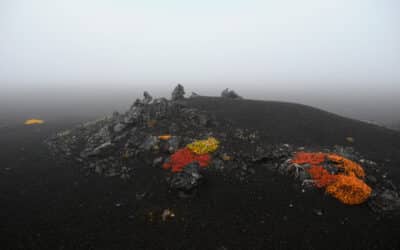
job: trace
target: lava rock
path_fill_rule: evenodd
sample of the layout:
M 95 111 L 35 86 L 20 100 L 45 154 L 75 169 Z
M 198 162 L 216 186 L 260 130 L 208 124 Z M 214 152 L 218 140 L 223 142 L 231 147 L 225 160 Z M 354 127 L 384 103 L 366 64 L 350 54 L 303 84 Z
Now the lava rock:
M 121 123 L 117 123 L 113 128 L 113 130 L 115 133 L 119 133 L 123 131 L 125 128 L 127 126 Z
M 162 164 L 164 161 L 163 157 L 159 156 L 161 157 L 158 157 L 153 160 L 152 166 L 154 167 L 158 167 L 162 166 Z
M 148 151 L 152 149 L 154 149 L 154 148 L 159 142 L 159 141 L 158 137 L 154 136 L 150 136 L 152 135 L 148 136 L 145 140 L 140 146 L 140 148 L 146 151 Z
M 168 141 L 167 143 L 168 147 L 168 151 L 169 153 L 173 153 L 177 151 L 179 149 L 180 143 L 180 137 L 176 136 L 172 136 Z
M 180 197 L 189 197 L 193 196 L 196 192 L 202 178 L 202 176 L 200 173 L 200 167 L 198 163 L 194 162 L 189 164 L 184 168 L 182 172 L 175 173 L 172 177 L 168 178 L 167 181 L 169 183 L 169 187 L 173 190 L 179 191 L 178 192 Z
M 400 197 L 398 193 L 392 190 L 386 189 L 381 192 L 378 193 L 370 200 L 369 205 L 373 211 L 378 212 L 384 212 L 382 213 L 392 212 L 400 209 Z
M 107 142 L 106 142 L 102 144 L 97 147 L 92 151 L 87 154 L 87 156 L 91 157 L 93 156 L 97 156 L 101 154 L 106 152 L 107 150 L 111 149 L 114 145 L 109 141 Z

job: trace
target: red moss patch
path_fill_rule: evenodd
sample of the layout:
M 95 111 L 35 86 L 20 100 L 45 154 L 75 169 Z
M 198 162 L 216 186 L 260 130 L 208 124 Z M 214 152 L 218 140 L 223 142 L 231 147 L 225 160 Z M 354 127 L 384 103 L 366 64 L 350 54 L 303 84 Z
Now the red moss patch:
M 210 164 L 211 158 L 209 154 L 198 155 L 194 153 L 187 148 L 183 148 L 174 153 L 171 157 L 169 162 L 163 164 L 163 168 L 166 169 L 171 169 L 172 172 L 180 172 L 187 165 L 193 162 L 198 162 L 201 168 L 202 167 L 206 167 Z
M 297 152 L 293 160 L 292 159 L 293 163 L 302 164 L 310 164 L 313 166 L 317 166 L 321 164 L 325 161 L 326 157 L 327 156 L 323 153 L 318 152 L 318 153 L 299 152 Z
M 312 166 L 312 167 L 308 169 L 308 173 L 310 174 L 312 178 L 315 182 L 315 186 L 319 188 L 322 188 L 327 186 L 333 183 L 337 180 L 337 176 L 330 173 L 327 170 L 320 166 Z

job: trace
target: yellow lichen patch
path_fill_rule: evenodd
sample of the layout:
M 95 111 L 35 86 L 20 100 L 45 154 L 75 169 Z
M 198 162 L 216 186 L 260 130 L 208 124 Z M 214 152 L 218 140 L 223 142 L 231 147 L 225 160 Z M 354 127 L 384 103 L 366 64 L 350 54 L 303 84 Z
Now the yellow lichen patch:
M 365 173 L 362 167 L 358 164 L 348 159 L 338 155 L 334 154 L 329 154 L 328 157 L 328 159 L 338 165 L 337 166 L 337 167 L 343 169 L 345 174 L 347 175 L 351 175 L 354 174 L 358 177 L 360 178 L 364 178 L 365 177 Z
M 161 135 L 157 137 L 161 140 L 169 140 L 172 136 L 168 134 L 166 135 Z
M 38 119 L 30 119 L 26 120 L 24 124 L 27 125 L 42 124 L 44 123 L 44 120 Z
M 219 145 L 219 141 L 213 137 L 210 137 L 206 140 L 198 140 L 192 143 L 187 145 L 187 148 L 194 153 L 199 154 L 205 154 L 210 153 L 216 151 Z
M 225 161 L 229 161 L 233 158 L 230 156 L 225 153 L 222 155 L 222 160 Z
M 345 204 L 351 205 L 355 205 L 360 204 L 367 200 L 371 194 L 371 188 L 361 180 L 353 175 L 349 176 L 343 175 L 338 175 L 337 180 L 326 188 L 326 192 L 337 199 Z

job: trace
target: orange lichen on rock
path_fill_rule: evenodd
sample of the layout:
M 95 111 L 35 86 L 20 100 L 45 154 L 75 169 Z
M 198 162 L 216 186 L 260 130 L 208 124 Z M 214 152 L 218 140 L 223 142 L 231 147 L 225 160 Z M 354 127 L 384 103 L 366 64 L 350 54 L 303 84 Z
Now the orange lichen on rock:
M 323 153 L 319 152 L 315 153 L 301 152 L 297 152 L 295 156 L 292 161 L 293 163 L 300 164 L 310 164 L 313 166 L 317 166 L 321 164 L 325 161 L 326 157 L 327 156 Z
M 310 175 L 316 187 L 321 188 L 325 188 L 326 192 L 345 204 L 352 205 L 360 204 L 367 200 L 371 193 L 371 189 L 361 178 L 365 178 L 365 173 L 362 167 L 355 162 L 336 154 L 327 154 L 319 152 L 315 153 L 301 152 L 297 152 L 292 161 L 292 163 L 299 164 L 309 164 L 312 166 L 306 169 L 306 170 Z M 324 163 L 328 164 L 337 168 L 343 172 L 339 174 L 332 174 L 324 168 Z
M 308 173 L 310 174 L 312 178 L 315 182 L 315 186 L 319 188 L 322 188 L 327 186 L 335 182 L 337 178 L 337 176 L 328 172 L 327 170 L 320 166 L 313 166 L 308 169 Z
M 360 204 L 367 200 L 371 194 L 372 190 L 367 184 L 353 175 L 348 176 L 340 174 L 341 175 L 337 175 L 337 180 L 326 188 L 326 192 L 345 204 L 351 205 L 355 205 Z
M 157 137 L 161 140 L 169 140 L 172 136 L 168 134 L 164 135 L 161 135 Z
M 201 168 L 202 167 L 206 167 L 210 164 L 211 159 L 210 155 L 206 154 L 200 155 L 194 153 L 187 148 L 183 148 L 174 153 L 171 157 L 169 162 L 164 163 L 163 166 L 164 169 L 171 169 L 173 173 L 174 172 L 180 172 L 187 165 L 193 162 L 198 162 Z
M 358 164 L 348 159 L 336 154 L 328 154 L 328 159 L 334 163 L 337 164 L 337 167 L 343 169 L 345 174 L 345 175 L 349 175 L 354 174 L 358 177 L 360 178 L 364 178 L 365 177 L 365 173 L 362 167 Z

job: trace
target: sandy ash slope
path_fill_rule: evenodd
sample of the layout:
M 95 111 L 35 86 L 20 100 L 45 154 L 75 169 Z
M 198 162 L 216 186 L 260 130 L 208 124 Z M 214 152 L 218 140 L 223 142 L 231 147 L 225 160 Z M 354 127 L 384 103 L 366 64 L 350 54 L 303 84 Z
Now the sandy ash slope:
M 391 203 L 374 210 L 370 205 L 373 200 L 354 206 L 345 205 L 313 186 L 303 187 L 301 178 L 290 171 L 290 166 L 284 164 L 298 150 L 342 153 L 358 162 L 362 160 L 367 176 L 374 176 L 365 182 L 381 193 L 387 189 L 396 193 L 400 178 L 400 134 L 387 129 L 345 118 L 316 109 L 298 104 L 204 97 L 186 99 L 173 103 L 158 100 L 169 107 L 161 116 L 151 106 L 154 101 L 145 98 L 135 104 L 143 111 L 140 116 L 131 116 L 134 108 L 124 114 L 115 114 L 106 119 L 76 127 L 63 121 L 37 126 L 19 126 L 0 129 L 0 140 L 2 165 L 0 171 L 1 249 L 399 249 L 400 218 L 396 209 L 384 211 Z M 188 173 L 180 176 L 162 167 L 172 154 L 194 140 L 203 139 L 212 136 L 219 140 L 219 148 L 211 154 L 210 166 L 204 168 L 196 167 Z M 157 140 L 156 136 L 169 133 L 180 142 Z M 132 135 L 137 137 L 128 143 Z M 232 158 L 222 160 L 226 155 Z

